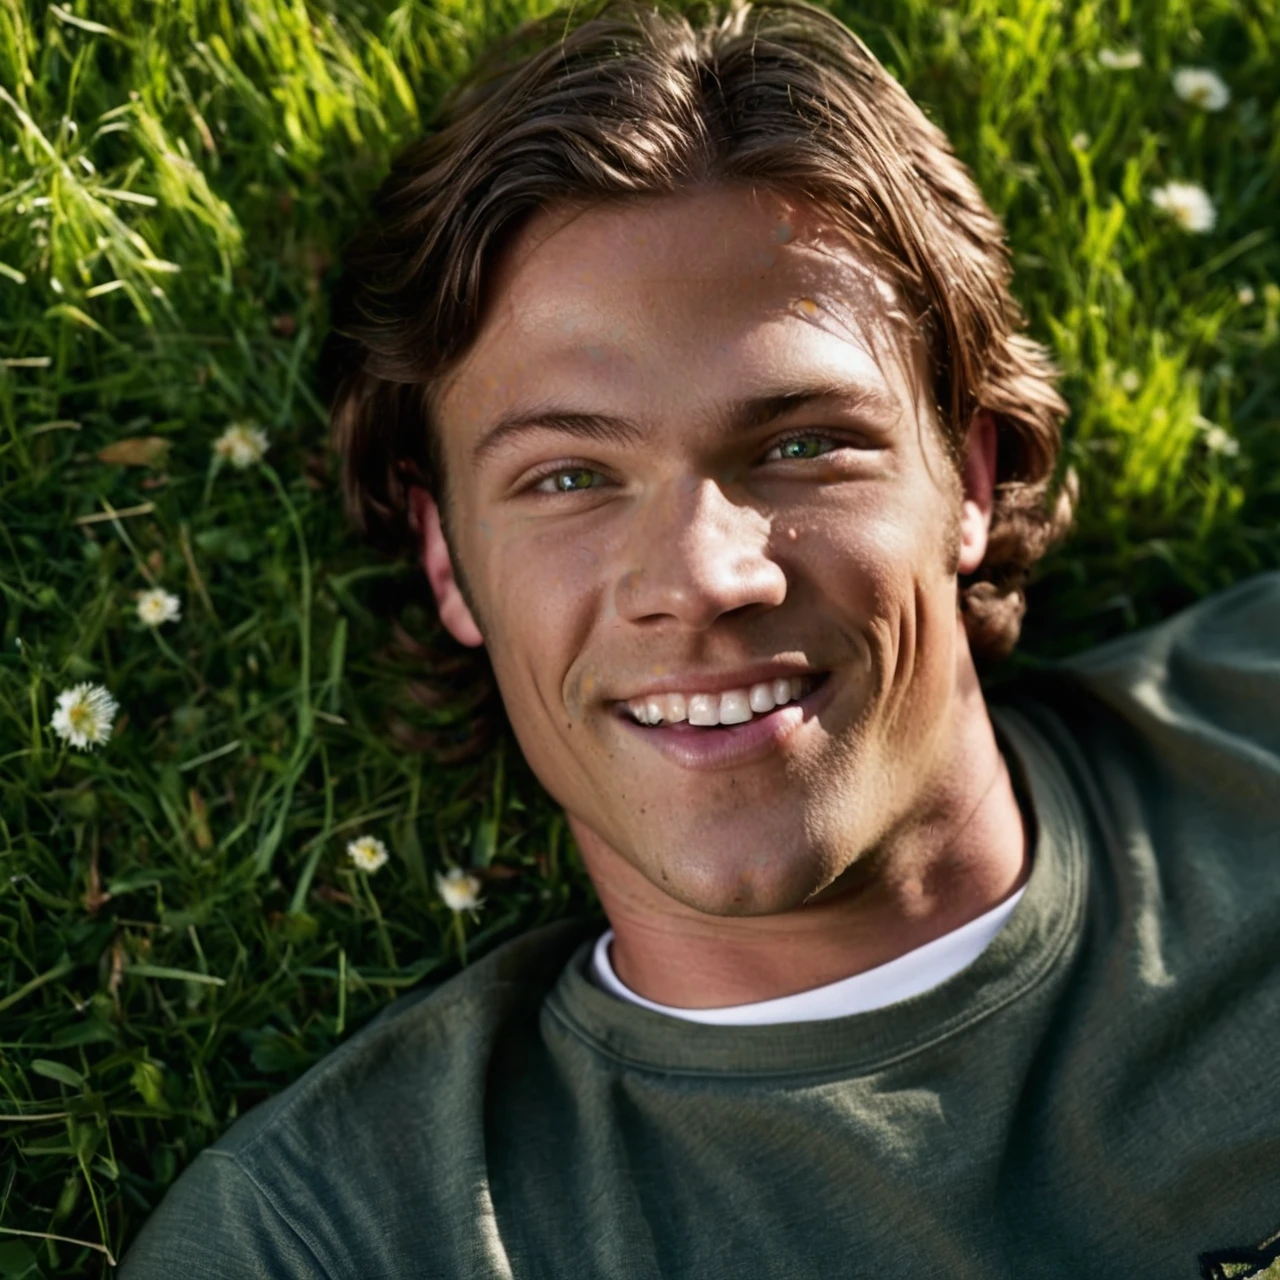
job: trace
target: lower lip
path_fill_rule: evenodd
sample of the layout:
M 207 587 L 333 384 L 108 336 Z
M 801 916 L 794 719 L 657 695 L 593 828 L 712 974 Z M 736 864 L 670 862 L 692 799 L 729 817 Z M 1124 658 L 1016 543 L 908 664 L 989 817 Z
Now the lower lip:
M 675 764 L 690 770 L 714 770 L 747 765 L 765 758 L 796 733 L 825 706 L 833 683 L 829 675 L 803 699 L 782 704 L 770 712 L 738 725 L 702 728 L 683 722 L 667 726 L 643 726 L 620 716 L 624 729 L 660 752 Z

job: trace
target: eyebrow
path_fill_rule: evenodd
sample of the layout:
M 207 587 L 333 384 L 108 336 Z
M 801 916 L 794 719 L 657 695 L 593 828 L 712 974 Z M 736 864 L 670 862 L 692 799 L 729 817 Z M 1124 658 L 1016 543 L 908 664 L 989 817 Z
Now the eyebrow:
M 827 381 L 811 384 L 780 388 L 733 401 L 717 416 L 728 435 L 752 430 L 816 404 L 834 404 L 844 409 L 876 415 L 896 415 L 898 406 L 886 389 L 872 384 Z M 483 435 L 472 452 L 472 466 L 479 467 L 488 457 L 518 437 L 533 432 L 556 432 L 601 443 L 634 444 L 644 438 L 644 429 L 637 421 L 614 415 L 576 411 L 552 406 L 532 406 L 506 411 Z

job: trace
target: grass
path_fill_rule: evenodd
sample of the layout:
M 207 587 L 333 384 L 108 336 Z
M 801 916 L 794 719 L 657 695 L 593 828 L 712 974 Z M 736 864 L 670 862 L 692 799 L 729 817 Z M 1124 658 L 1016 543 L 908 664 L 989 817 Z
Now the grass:
M 413 651 L 391 643 L 384 602 L 415 587 L 412 573 L 364 554 L 343 529 L 314 368 L 336 256 L 395 147 L 421 130 L 433 104 L 487 38 L 526 12 L 519 0 L 342 0 L 0 0 L 0 1128 L 0 1277 L 104 1275 L 178 1171 L 240 1113 L 289 1082 L 392 998 L 535 922 L 593 906 L 561 819 L 503 740 L 471 764 L 432 764 L 395 720 Z M 1280 565 L 1280 257 L 1273 212 L 1280 204 L 1280 2 L 1212 0 L 871 0 L 837 7 L 953 137 L 1009 228 L 1021 299 L 1061 362 L 1073 412 L 1064 460 L 1081 478 L 1079 530 L 1033 587 L 1023 663 L 1056 656 L 1154 619 L 1256 570 Z M 67 751 L 47 728 L 58 691 L 84 679 L 106 684 L 123 706 L 112 741 L 95 754 Z M 1151 204 L 1150 188 L 1174 178 L 1203 184 L 1218 208 L 1212 233 L 1189 234 Z M 1175 97 L 1170 72 L 1181 64 L 1215 67 L 1231 85 L 1231 104 L 1210 114 Z M 257 423 L 271 438 L 265 466 L 216 466 L 212 443 L 231 422 Z M 432 877 L 449 864 L 479 869 L 486 902 L 458 916 L 443 905 Z M 136 619 L 135 593 L 156 584 L 182 596 L 182 620 L 151 631 Z M 345 842 L 366 832 L 387 841 L 391 864 L 367 876 L 344 860 Z M 422 708 L 409 720 L 446 742 L 465 734 L 465 705 Z M 1108 70 L 1100 50 L 1140 48 L 1140 68 Z

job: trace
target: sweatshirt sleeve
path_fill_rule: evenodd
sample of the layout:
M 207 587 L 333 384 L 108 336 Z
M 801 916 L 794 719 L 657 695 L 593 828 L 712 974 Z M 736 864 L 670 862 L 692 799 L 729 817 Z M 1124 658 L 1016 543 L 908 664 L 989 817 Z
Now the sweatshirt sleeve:
M 201 1152 L 168 1192 L 125 1255 L 119 1273 L 120 1280 L 242 1280 L 332 1280 L 305 1243 L 240 1164 L 234 1153 L 212 1149 Z

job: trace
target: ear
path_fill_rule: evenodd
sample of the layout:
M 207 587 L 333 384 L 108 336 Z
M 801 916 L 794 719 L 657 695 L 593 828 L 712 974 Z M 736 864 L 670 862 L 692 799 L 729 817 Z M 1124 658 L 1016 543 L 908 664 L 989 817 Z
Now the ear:
M 415 486 L 409 490 L 410 512 L 420 540 L 419 548 L 422 565 L 434 594 L 442 624 L 455 640 L 469 647 L 483 646 L 484 639 L 459 586 L 452 563 L 451 553 L 443 531 L 439 509 L 431 495 L 423 487 Z
M 962 474 L 964 496 L 960 523 L 961 541 L 958 569 L 960 575 L 972 573 L 979 567 L 986 553 L 993 507 L 997 459 L 997 426 L 993 416 L 984 409 L 975 416 L 968 434 Z

